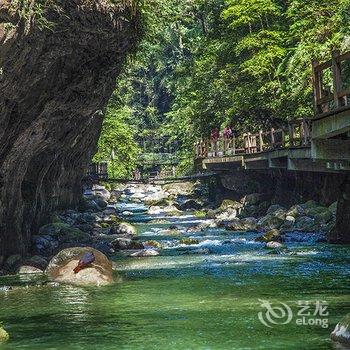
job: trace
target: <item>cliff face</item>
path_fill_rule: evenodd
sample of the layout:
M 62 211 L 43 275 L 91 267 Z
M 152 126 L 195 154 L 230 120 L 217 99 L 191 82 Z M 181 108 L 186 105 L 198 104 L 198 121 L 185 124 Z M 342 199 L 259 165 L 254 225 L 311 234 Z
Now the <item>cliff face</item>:
M 108 0 L 77 0 L 33 1 L 0 0 L 0 257 L 18 253 L 23 255 L 29 250 L 31 234 L 44 222 L 51 211 L 61 207 L 74 206 L 78 203 L 81 193 L 81 181 L 83 170 L 94 152 L 101 127 L 103 113 L 127 54 L 135 48 L 139 35 L 139 15 L 132 2 L 122 0 L 115 4 Z

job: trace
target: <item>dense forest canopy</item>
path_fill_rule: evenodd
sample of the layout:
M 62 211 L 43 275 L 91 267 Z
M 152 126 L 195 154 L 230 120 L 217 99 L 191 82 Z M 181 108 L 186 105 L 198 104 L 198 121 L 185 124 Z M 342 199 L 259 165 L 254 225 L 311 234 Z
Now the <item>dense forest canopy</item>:
M 106 118 L 96 159 L 112 159 L 113 171 L 126 176 L 136 167 L 138 150 L 134 138 L 142 136 L 167 135 L 181 142 L 183 159 L 178 171 L 188 171 L 191 167 L 192 150 L 195 136 L 209 135 L 211 128 L 232 122 L 236 131 L 254 130 L 261 127 L 280 126 L 290 119 L 313 116 L 311 72 L 311 60 L 316 59 L 321 61 L 330 59 L 330 52 L 335 49 L 350 50 L 350 0 L 245 0 L 153 0 L 143 6 L 146 34 L 138 53 L 129 63 L 123 75 L 118 81 Z

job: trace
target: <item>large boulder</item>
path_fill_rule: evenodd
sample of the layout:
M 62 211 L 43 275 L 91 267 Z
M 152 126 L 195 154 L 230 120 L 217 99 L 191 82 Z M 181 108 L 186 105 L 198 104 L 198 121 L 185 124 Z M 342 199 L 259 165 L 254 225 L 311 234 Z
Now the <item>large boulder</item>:
M 53 281 L 77 285 L 91 285 L 100 286 L 109 284 L 113 282 L 112 264 L 104 254 L 97 250 L 89 247 L 76 247 L 72 248 L 68 248 L 61 251 L 51 260 L 45 272 L 49 277 Z M 79 261 L 86 252 L 92 252 L 95 257 L 95 261 L 89 266 L 83 269 L 76 274 L 73 270 L 77 265 Z
M 346 345 L 350 347 L 350 314 L 347 314 L 336 326 L 331 335 L 332 340 L 339 342 Z
M 258 222 L 258 226 L 263 229 L 267 230 L 276 229 L 280 228 L 284 222 L 284 218 L 280 217 L 282 216 L 277 216 L 273 214 L 269 214 L 259 220 Z

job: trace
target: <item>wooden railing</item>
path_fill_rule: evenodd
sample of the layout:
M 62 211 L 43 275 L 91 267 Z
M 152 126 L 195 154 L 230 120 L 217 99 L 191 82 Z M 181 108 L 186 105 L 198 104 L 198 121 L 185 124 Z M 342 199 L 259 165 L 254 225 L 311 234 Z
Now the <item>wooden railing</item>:
M 98 163 L 93 163 L 89 164 L 86 174 L 86 176 L 90 178 L 95 179 L 103 180 L 108 178 L 108 163 L 106 162 L 100 162 Z
M 279 149 L 298 147 L 306 147 L 310 145 L 311 136 L 310 123 L 308 120 L 303 119 L 289 124 L 286 129 L 272 129 L 266 132 L 260 131 L 257 133 L 248 133 L 244 134 L 240 137 L 225 138 L 222 136 L 215 140 L 211 140 L 207 139 L 198 141 L 195 146 L 196 157 L 197 159 L 202 158 L 223 157 L 239 155 L 251 154 Z
M 331 112 L 335 112 L 339 109 L 350 106 L 350 86 L 347 86 L 349 82 L 346 82 L 345 75 L 347 67 L 348 71 L 347 74 L 349 77 L 349 67 L 344 66 L 350 63 L 350 52 L 342 54 L 338 51 L 332 51 L 332 59 L 321 64 L 317 61 L 313 61 L 313 75 L 314 97 L 314 102 L 316 115 L 322 115 Z M 327 78 L 328 78 L 330 85 L 326 83 Z

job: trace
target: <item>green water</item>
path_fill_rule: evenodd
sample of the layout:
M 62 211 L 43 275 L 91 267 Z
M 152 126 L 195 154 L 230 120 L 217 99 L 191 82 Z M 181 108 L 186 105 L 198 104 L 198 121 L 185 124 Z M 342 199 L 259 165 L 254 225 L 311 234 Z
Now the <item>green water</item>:
M 0 349 L 162 349 L 245 349 L 277 349 L 281 350 L 298 349 L 335 349 L 328 336 L 335 325 L 346 313 L 350 312 L 349 261 L 350 248 L 330 246 L 325 244 L 290 243 L 288 253 L 272 254 L 260 244 L 253 243 L 254 234 L 241 234 L 215 230 L 204 232 L 197 236 L 202 242 L 200 247 L 209 249 L 211 254 L 192 254 L 191 250 L 199 247 L 179 247 L 176 243 L 176 238 L 160 230 L 168 225 L 158 225 L 142 224 L 140 228 L 142 239 L 155 239 L 168 245 L 162 256 L 146 258 L 115 257 L 124 282 L 101 288 L 92 288 L 36 286 L 35 282 L 12 277 L 0 279 L 0 285 L 29 285 L 28 287 L 0 293 L 0 317 L 11 336 L 11 340 Z M 259 299 L 287 303 L 295 315 L 299 309 L 296 303 L 300 300 L 315 302 L 319 300 L 328 302 L 328 328 L 312 325 L 296 325 L 295 316 L 289 324 L 278 325 L 268 328 L 259 321 L 258 312 L 262 310 Z

